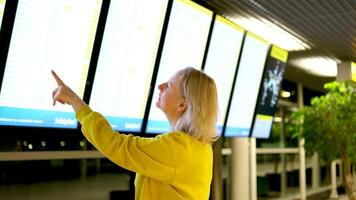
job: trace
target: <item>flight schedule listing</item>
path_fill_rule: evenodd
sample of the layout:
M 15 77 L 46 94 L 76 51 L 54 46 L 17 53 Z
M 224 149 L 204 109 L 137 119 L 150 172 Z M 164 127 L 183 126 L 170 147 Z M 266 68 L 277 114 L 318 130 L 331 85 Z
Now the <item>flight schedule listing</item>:
M 194 67 L 198 69 L 201 69 L 203 59 L 208 36 L 212 17 L 212 12 L 191 1 L 185 0 L 178 0 L 173 2 L 162 52 L 151 106 L 146 131 L 148 133 L 160 133 L 168 131 L 171 129 L 169 124 L 163 112 L 155 106 L 159 93 L 157 86 L 162 83 L 167 82 L 170 77 L 178 70 L 187 67 Z
M 0 27 L 1 27 L 3 15 L 5 6 L 6 0 L 0 0 Z
M 136 132 L 140 132 L 148 96 L 151 81 L 166 12 L 168 4 L 168 0 L 157 0 L 153 1 L 141 0 L 132 0 L 130 1 L 120 0 L 111 1 L 108 14 L 98 61 L 89 105 L 95 110 L 99 111 L 106 117 L 113 128 L 119 131 Z
M 267 42 L 248 32 L 245 39 L 242 50 L 241 58 L 238 68 L 230 109 L 226 127 L 224 135 L 228 137 L 247 137 L 249 136 L 256 105 L 262 77 L 269 46 Z
M 98 21 L 102 3 L 102 0 L 55 0 L 51 1 L 35 0 L 19 0 L 4 74 L 0 97 L 0 125 L 70 128 L 76 128 L 77 122 L 71 107 L 67 105 L 62 105 L 58 103 L 55 107 L 52 104 L 52 90 L 58 86 L 51 74 L 52 68 L 63 80 L 71 88 L 81 97 L 83 96 Z
M 239 27 L 231 22 L 220 16 L 217 16 L 214 25 L 211 38 L 206 61 L 204 69 L 205 73 L 212 77 L 215 81 L 218 93 L 219 113 L 219 117 L 217 123 L 217 130 L 218 134 L 221 134 L 224 123 L 229 101 L 230 96 L 232 88 L 234 76 L 236 71 L 239 56 L 243 37 L 245 31 Z

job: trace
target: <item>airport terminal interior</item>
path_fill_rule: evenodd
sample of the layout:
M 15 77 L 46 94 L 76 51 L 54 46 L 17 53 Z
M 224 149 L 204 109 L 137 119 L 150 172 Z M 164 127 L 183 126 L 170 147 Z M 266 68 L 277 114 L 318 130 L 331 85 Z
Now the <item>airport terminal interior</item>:
M 329 137 L 330 146 L 323 147 L 331 153 L 309 152 L 311 139 L 317 144 L 324 139 L 299 134 L 305 130 L 300 128 L 301 121 L 294 118 L 299 111 L 313 106 L 312 99 L 325 97 L 329 90 L 323 85 L 334 81 L 356 83 L 356 0 L 129 0 L 0 0 L 0 200 L 99 200 L 134 199 L 134 185 L 135 173 L 116 165 L 97 150 L 83 135 L 72 108 L 67 105 L 52 105 L 52 91 L 57 86 L 51 75 L 51 69 L 55 70 L 63 79 L 90 107 L 104 115 L 114 130 L 124 134 L 131 134 L 141 137 L 155 137 L 171 129 L 163 113 L 155 105 L 158 95 L 157 85 L 166 81 L 177 70 L 190 66 L 203 71 L 214 79 L 218 90 L 219 116 L 216 127 L 219 138 L 212 146 L 214 154 L 213 173 L 210 194 L 210 200 L 293 200 L 352 199 L 356 199 L 356 153 L 348 149 L 349 161 L 338 150 L 337 138 Z M 352 122 L 356 122 L 356 110 L 354 106 L 347 111 Z M 351 136 L 355 133 L 356 123 L 347 126 Z M 355 87 L 350 98 L 355 103 Z M 350 137 L 352 142 L 356 137 Z

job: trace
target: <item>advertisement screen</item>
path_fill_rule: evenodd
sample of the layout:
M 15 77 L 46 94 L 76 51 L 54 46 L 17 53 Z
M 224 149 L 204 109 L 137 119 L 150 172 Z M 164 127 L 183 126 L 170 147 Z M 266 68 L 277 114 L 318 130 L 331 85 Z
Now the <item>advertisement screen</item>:
M 271 129 L 273 122 L 273 117 L 275 113 L 277 105 L 280 90 L 287 62 L 288 52 L 275 46 L 272 46 L 270 55 L 268 56 L 265 68 L 266 68 L 263 76 L 263 80 L 260 92 L 259 102 L 258 103 L 257 110 L 253 127 L 251 136 L 258 138 L 268 138 L 270 134 Z

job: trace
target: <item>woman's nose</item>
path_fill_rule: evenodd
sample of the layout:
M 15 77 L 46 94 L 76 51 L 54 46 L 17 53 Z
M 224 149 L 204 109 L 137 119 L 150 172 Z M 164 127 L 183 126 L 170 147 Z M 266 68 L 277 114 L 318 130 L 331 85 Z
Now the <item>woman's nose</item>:
M 163 89 L 163 84 L 159 84 L 158 87 L 158 88 L 161 92 Z

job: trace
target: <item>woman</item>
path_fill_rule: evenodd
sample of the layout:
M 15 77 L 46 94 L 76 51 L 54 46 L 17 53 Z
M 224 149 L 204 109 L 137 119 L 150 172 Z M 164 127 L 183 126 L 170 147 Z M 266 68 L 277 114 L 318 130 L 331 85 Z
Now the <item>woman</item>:
M 160 92 L 156 105 L 165 113 L 173 131 L 151 138 L 135 137 L 131 135 L 119 134 L 112 129 L 106 119 L 100 114 L 91 110 L 86 103 L 69 88 L 63 82 L 53 70 L 52 73 L 59 86 L 52 93 L 54 106 L 57 101 L 63 104 L 67 103 L 72 106 L 81 125 L 83 134 L 99 151 L 116 164 L 129 170 L 136 172 L 135 187 L 135 198 L 142 200 L 177 200 L 188 199 L 201 200 L 209 198 L 210 186 L 212 174 L 213 155 L 211 145 L 215 137 L 215 126 L 217 118 L 217 95 L 216 86 L 212 78 L 200 71 L 190 67 L 175 73 L 168 81 L 157 86 Z

